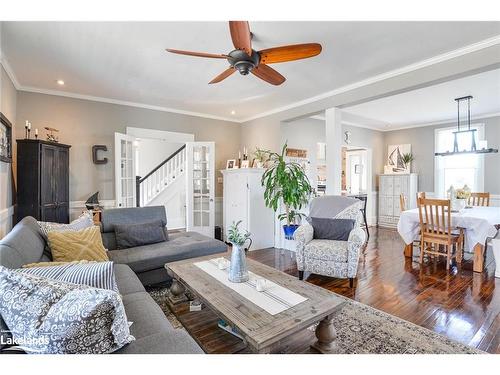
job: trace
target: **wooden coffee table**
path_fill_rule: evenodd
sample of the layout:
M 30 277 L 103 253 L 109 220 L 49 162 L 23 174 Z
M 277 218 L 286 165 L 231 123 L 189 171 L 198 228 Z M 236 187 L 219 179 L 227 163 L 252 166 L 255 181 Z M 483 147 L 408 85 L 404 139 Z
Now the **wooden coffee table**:
M 307 300 L 278 314 L 273 315 L 251 302 L 232 289 L 226 286 L 204 271 L 197 267 L 194 263 L 224 256 L 227 258 L 227 253 L 223 253 L 165 264 L 168 273 L 174 279 L 169 291 L 170 303 L 175 304 L 186 301 L 185 293 L 186 289 L 228 323 L 236 328 L 243 337 L 251 351 L 258 353 L 270 353 L 277 349 L 281 341 L 319 322 L 315 332 L 317 340 L 311 347 L 322 353 L 337 353 L 336 334 L 333 324 L 333 315 L 345 305 L 345 300 L 334 293 L 317 286 L 307 283 L 287 274 L 253 260 L 247 258 L 248 270 L 307 298 Z

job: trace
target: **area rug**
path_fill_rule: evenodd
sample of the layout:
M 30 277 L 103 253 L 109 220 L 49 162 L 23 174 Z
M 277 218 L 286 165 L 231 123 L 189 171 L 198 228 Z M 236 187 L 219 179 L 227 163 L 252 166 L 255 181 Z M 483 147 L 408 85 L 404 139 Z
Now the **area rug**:
M 338 336 L 337 341 L 339 348 L 339 354 L 478 354 L 484 352 L 449 339 L 439 334 L 361 303 L 339 296 L 346 300 L 346 305 L 335 315 L 334 324 Z M 169 309 L 165 301 L 167 288 L 148 288 L 148 292 L 163 310 L 167 318 L 176 329 L 185 329 Z M 309 330 L 314 331 L 316 326 L 310 326 Z

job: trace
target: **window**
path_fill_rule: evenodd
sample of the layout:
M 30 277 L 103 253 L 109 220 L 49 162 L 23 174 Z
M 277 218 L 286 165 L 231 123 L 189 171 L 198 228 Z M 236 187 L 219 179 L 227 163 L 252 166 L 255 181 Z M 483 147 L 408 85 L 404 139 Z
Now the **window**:
M 473 191 L 483 191 L 484 183 L 484 155 L 476 154 L 461 154 L 463 155 L 435 156 L 435 192 L 437 197 L 446 197 L 446 191 L 453 185 L 454 188 L 460 188 L 466 185 Z M 454 138 L 453 132 L 456 131 L 456 127 L 451 128 L 439 129 L 435 130 L 435 152 L 444 152 L 453 150 Z M 459 150 L 471 149 L 471 137 L 470 133 L 459 134 L 458 141 Z M 484 126 L 481 124 L 474 124 L 470 127 L 479 130 L 474 133 L 477 149 L 482 148 L 482 140 L 484 136 Z

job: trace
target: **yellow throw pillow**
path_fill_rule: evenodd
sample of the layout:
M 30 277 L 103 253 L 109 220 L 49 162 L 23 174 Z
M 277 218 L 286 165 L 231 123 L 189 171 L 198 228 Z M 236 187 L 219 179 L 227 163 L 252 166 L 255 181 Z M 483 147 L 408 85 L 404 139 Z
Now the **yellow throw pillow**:
M 94 261 L 109 261 L 106 251 L 103 245 L 99 227 L 95 226 L 78 231 L 70 231 L 58 232 L 56 231 L 48 232 L 48 240 L 54 262 L 70 262 L 83 260 Z
M 85 260 L 80 260 L 82 261 L 64 262 L 53 262 L 49 261 L 45 262 L 32 263 L 23 265 L 22 268 L 27 268 L 44 267 L 48 267 L 64 265 L 71 264 L 75 264 L 90 263 L 89 261 Z

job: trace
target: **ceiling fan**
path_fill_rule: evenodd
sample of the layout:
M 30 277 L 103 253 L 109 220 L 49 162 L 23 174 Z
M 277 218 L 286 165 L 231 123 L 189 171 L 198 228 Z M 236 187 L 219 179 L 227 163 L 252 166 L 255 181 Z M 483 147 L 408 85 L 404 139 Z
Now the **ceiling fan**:
M 312 43 L 282 46 L 256 51 L 251 46 L 252 34 L 247 21 L 229 21 L 230 32 L 233 44 L 236 49 L 226 54 L 215 54 L 195 52 L 172 49 L 167 49 L 168 52 L 199 57 L 226 59 L 231 66 L 208 83 L 212 84 L 220 82 L 238 70 L 241 75 L 247 75 L 251 73 L 263 80 L 274 85 L 280 85 L 287 79 L 266 64 L 269 64 L 292 61 L 312 57 L 318 55 L 322 49 L 321 45 L 317 43 Z

